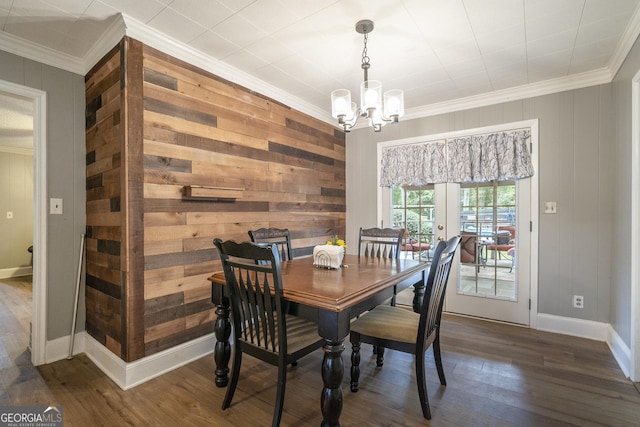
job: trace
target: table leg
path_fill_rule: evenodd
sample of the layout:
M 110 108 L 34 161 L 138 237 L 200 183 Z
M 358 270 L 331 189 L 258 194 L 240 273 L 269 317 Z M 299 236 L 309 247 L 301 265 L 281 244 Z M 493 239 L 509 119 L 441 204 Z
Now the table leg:
M 228 379 L 230 354 L 230 346 L 229 339 L 231 332 L 231 324 L 229 320 L 229 304 L 228 299 L 224 298 L 225 301 L 217 305 L 216 312 L 217 318 L 214 329 L 216 337 L 216 341 L 214 349 L 214 358 L 216 366 L 215 373 L 215 384 L 219 387 L 226 387 L 228 383 Z
M 326 339 L 323 349 L 324 355 L 322 365 L 322 377 L 324 386 L 322 391 L 321 400 L 321 409 L 323 416 L 322 427 L 338 427 L 341 425 L 339 419 L 343 405 L 343 398 L 341 386 L 344 374 L 344 366 L 342 358 L 342 354 L 344 350 L 344 339 L 340 340 L 334 340 Z

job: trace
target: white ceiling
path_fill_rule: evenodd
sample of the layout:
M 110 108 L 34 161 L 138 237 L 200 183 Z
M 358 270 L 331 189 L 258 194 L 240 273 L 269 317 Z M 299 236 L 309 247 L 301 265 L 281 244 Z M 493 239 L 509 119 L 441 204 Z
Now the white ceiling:
M 215 0 L 0 0 L 0 49 L 8 43 L 25 40 L 58 52 L 73 60 L 86 61 L 118 19 L 124 20 L 127 35 L 135 28 L 169 37 L 178 43 L 156 43 L 158 48 L 170 44 L 188 49 L 201 59 L 197 65 L 224 64 L 227 74 L 221 77 L 246 76 L 241 82 L 255 81 L 301 103 L 293 106 L 325 120 L 330 121 L 330 92 L 337 88 L 349 88 L 357 102 L 362 77 L 361 62 L 363 39 L 354 29 L 357 20 L 372 19 L 376 29 L 369 35 L 368 52 L 371 62 L 369 78 L 382 81 L 384 89 L 403 88 L 408 116 L 417 116 L 482 103 L 482 99 L 511 99 L 610 81 L 639 33 L 638 0 Z

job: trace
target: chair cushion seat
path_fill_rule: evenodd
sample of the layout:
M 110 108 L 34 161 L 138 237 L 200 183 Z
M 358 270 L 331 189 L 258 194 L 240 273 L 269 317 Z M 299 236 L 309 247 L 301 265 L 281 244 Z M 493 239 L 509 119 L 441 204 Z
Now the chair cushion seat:
M 488 244 L 490 245 L 486 245 L 486 249 L 491 250 L 504 251 L 508 251 L 515 247 L 515 245 L 513 244 Z
M 431 245 L 428 243 L 418 242 L 414 242 L 416 243 L 403 243 L 401 246 L 401 250 L 404 251 L 410 251 L 417 252 L 426 251 L 431 249 Z
M 310 321 L 298 316 L 287 314 L 285 315 L 287 332 L 287 349 L 289 354 L 293 354 L 300 350 L 305 349 L 323 340 L 318 334 L 318 327 L 317 323 Z M 239 341 L 248 341 L 250 346 L 252 341 L 257 342 L 261 341 L 263 337 L 257 338 L 255 329 L 248 329 L 242 332 L 249 334 L 251 339 L 245 340 L 243 336 L 239 337 Z M 279 343 L 276 335 L 273 345 L 276 349 Z M 276 322 L 278 318 L 277 313 L 274 313 Z
M 362 335 L 375 336 L 379 338 L 409 343 L 416 343 L 420 314 L 409 310 L 393 306 L 381 305 L 360 316 L 358 319 L 351 323 L 351 331 Z
M 318 327 L 317 323 L 309 321 L 301 317 L 287 314 L 286 316 L 287 332 L 287 341 L 288 353 L 291 354 L 295 353 L 299 350 L 312 346 L 323 340 L 318 334 Z

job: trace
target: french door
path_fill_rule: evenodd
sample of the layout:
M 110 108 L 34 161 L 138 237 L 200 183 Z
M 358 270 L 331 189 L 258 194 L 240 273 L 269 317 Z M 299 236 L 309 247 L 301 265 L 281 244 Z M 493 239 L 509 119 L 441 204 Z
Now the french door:
M 463 184 L 451 183 L 402 188 L 394 187 L 388 195 L 392 226 L 407 229 L 403 256 L 429 261 L 437 242 L 458 234 L 463 237 L 456 256 L 456 265 L 452 269 L 448 283 L 444 311 L 530 326 L 530 251 L 531 243 L 530 222 L 530 178 L 525 180 Z
M 446 210 L 438 213 L 436 221 L 443 224 L 448 236 L 459 233 L 462 238 L 457 257 L 458 264 L 451 274 L 445 300 L 445 311 L 530 326 L 530 243 L 531 239 L 530 222 L 530 185 L 528 180 L 463 184 L 443 184 L 445 190 L 438 193 Z

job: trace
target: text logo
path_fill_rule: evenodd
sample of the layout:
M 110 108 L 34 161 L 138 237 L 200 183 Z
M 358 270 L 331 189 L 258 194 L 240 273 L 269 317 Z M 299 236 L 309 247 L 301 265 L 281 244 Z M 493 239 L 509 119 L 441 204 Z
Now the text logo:
M 63 410 L 61 406 L 0 406 L 0 427 L 63 427 Z

